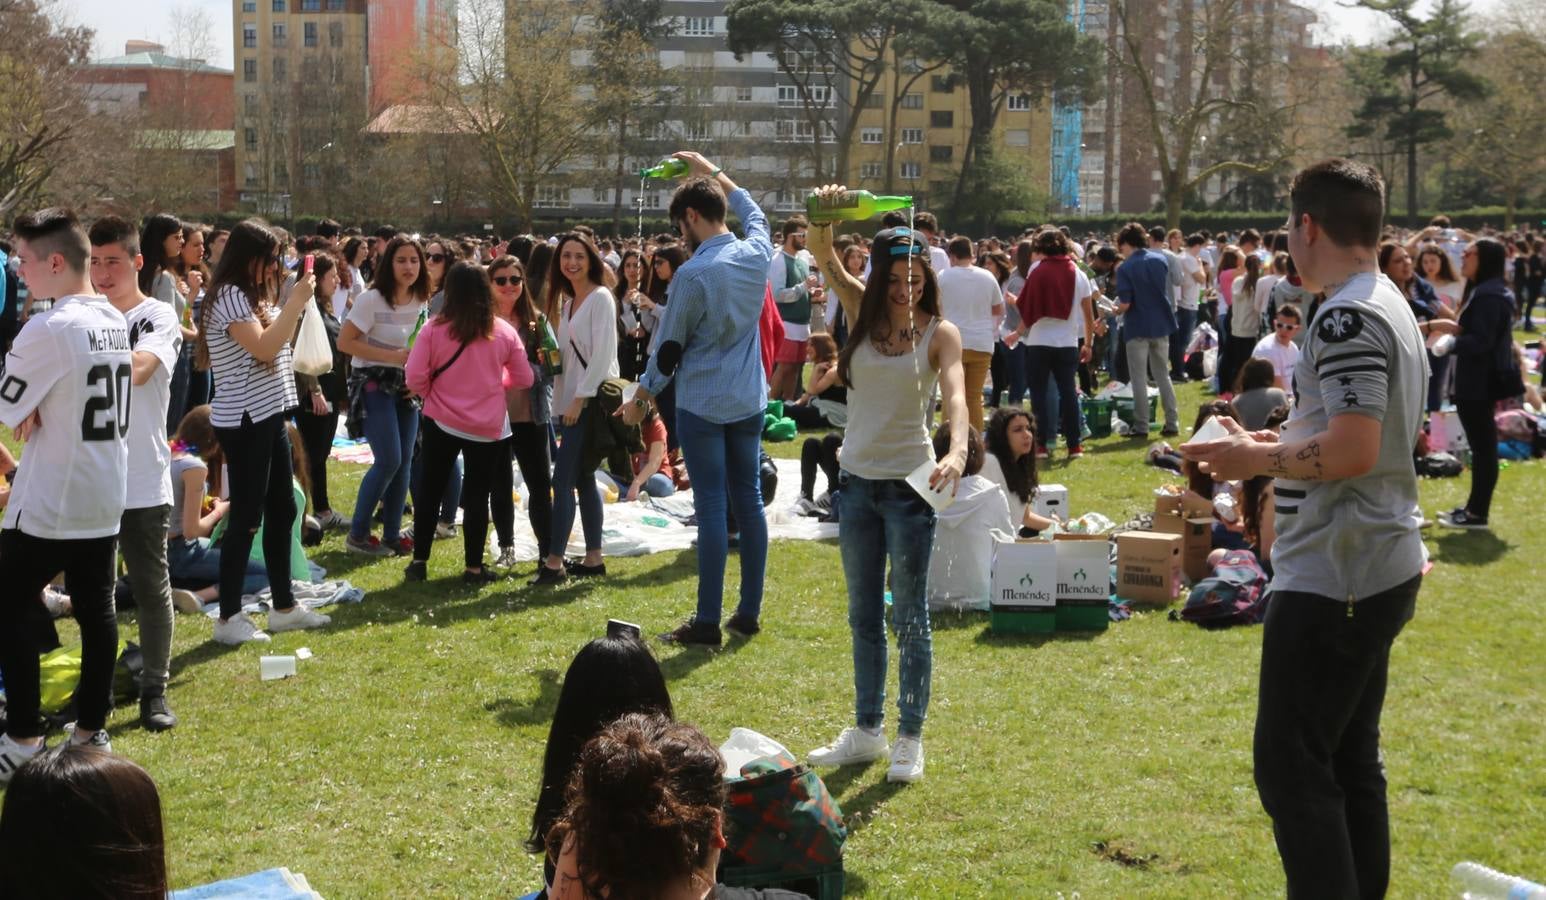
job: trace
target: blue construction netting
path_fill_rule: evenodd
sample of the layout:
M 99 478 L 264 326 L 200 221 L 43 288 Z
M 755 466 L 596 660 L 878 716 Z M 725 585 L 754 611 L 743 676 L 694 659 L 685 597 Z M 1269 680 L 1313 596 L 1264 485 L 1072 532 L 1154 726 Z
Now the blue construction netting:
M 1083 106 L 1081 102 L 1065 102 L 1054 91 L 1052 119 L 1050 185 L 1054 204 L 1064 210 L 1072 211 L 1080 209 L 1080 171 L 1082 160 Z M 1085 0 L 1068 0 L 1068 18 L 1081 34 L 1085 31 Z

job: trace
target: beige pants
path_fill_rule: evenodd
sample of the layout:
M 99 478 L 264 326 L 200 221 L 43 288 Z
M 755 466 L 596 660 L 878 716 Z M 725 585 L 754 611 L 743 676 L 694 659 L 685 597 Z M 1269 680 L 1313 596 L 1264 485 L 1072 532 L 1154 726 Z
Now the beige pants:
M 984 399 L 983 390 L 990 368 L 992 356 L 991 352 L 962 350 L 962 362 L 965 385 L 965 398 L 970 422 L 973 428 L 981 432 L 984 426 Z

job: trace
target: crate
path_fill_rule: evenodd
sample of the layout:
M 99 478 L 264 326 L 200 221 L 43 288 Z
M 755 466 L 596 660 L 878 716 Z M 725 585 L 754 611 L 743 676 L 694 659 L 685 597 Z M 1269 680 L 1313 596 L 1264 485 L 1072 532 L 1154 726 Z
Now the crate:
M 1113 406 L 1113 401 L 1108 398 L 1098 398 L 1082 397 L 1080 403 L 1089 437 L 1098 438 L 1109 437 L 1112 431 L 1111 420 Z
M 1050 634 L 1056 629 L 1056 612 L 1054 607 L 1020 607 L 992 605 L 990 609 L 990 631 L 1002 634 Z
M 1119 419 L 1130 426 L 1134 425 L 1134 402 L 1132 397 L 1113 397 L 1114 409 Z M 1152 427 L 1156 420 L 1158 401 L 1157 393 L 1150 391 L 1148 398 L 1149 413 L 1148 420 Z
M 1110 620 L 1107 601 L 1081 600 L 1060 600 L 1056 606 L 1055 619 L 1057 631 L 1104 631 L 1108 628 Z

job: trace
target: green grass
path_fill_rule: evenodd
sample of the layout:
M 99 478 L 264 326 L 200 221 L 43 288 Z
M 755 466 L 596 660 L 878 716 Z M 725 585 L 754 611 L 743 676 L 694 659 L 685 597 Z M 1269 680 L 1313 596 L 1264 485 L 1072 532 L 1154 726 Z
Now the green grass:
M 183 724 L 164 736 L 145 733 L 126 708 L 111 721 L 115 748 L 146 766 L 162 788 L 174 885 L 183 887 L 278 865 L 301 871 L 327 897 L 495 897 L 522 894 L 540 883 L 540 863 L 523 852 L 548 724 L 563 673 L 574 652 L 616 616 L 661 632 L 691 610 L 697 581 L 692 551 L 609 561 L 610 579 L 539 593 L 514 580 L 471 593 L 457 582 L 461 542 L 437 542 L 428 584 L 403 586 L 399 562 L 361 563 L 333 537 L 317 558 L 333 574 L 367 589 L 365 603 L 336 609 L 326 632 L 277 635 L 271 650 L 214 646 L 205 620 L 179 616 L 170 699 Z M 1205 632 L 1152 611 L 1095 636 L 1003 637 L 988 633 L 984 615 L 937 618 L 933 696 L 927 728 L 928 777 L 906 789 L 884 783 L 884 764 L 824 773 L 853 830 L 845 851 L 849 893 L 868 896 L 1256 896 L 1282 894 L 1283 882 L 1268 823 L 1251 782 L 1251 743 L 1261 629 Z M 1503 473 L 1490 535 L 1430 534 L 1436 565 L 1421 594 L 1417 617 L 1394 646 L 1384 730 L 1393 830 L 1393 896 L 1440 896 L 1450 867 L 1464 858 L 1546 878 L 1546 771 L 1542 755 L 1546 636 L 1539 579 L 1546 538 L 1537 527 L 1546 466 L 1514 463 Z M 720 741 L 733 726 L 755 727 L 801 753 L 827 740 L 852 719 L 852 683 L 844 587 L 835 544 L 779 542 L 771 549 L 763 635 L 719 652 L 657 648 L 679 715 Z M 1097 509 L 1118 522 L 1149 506 L 1152 488 L 1168 477 L 1140 464 L 1138 447 L 1108 438 L 1072 468 L 1058 460 L 1042 480 L 1068 485 L 1074 513 Z M 294 680 L 259 682 L 257 656 L 313 649 Z M 1428 516 L 1462 501 L 1468 479 L 1423 484 Z M 360 468 L 337 466 L 334 493 L 340 508 L 350 507 Z M 1190 385 L 1182 406 L 1194 410 L 1202 394 Z

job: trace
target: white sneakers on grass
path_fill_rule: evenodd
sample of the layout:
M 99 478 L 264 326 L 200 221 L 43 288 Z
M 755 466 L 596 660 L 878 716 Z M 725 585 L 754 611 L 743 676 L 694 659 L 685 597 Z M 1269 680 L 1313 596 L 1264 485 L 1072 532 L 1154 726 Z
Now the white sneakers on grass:
M 313 611 L 301 605 L 297 605 L 285 611 L 274 610 L 268 614 L 268 625 L 270 630 L 276 633 L 286 631 L 321 627 L 330 623 L 330 617 Z
M 226 620 L 216 619 L 213 630 L 213 639 L 217 642 L 229 645 L 238 645 L 249 642 L 270 642 L 270 636 L 259 628 L 246 613 L 239 613 Z
M 810 764 L 821 766 L 840 766 L 869 763 L 890 754 L 890 763 L 887 773 L 887 782 L 912 783 L 921 779 L 924 771 L 924 752 L 920 738 L 899 736 L 894 746 L 889 746 L 883 732 L 872 733 L 858 727 L 851 726 L 844 729 L 834 742 L 809 753 Z
M 7 785 L 16 771 L 26 762 L 44 750 L 46 745 L 41 741 L 33 747 L 17 742 L 7 734 L 0 733 L 0 786 Z
M 72 743 L 91 746 L 109 753 L 113 752 L 108 734 L 105 729 L 94 732 L 87 740 L 78 742 L 74 740 L 76 729 L 76 723 L 71 722 L 64 726 L 66 744 Z

